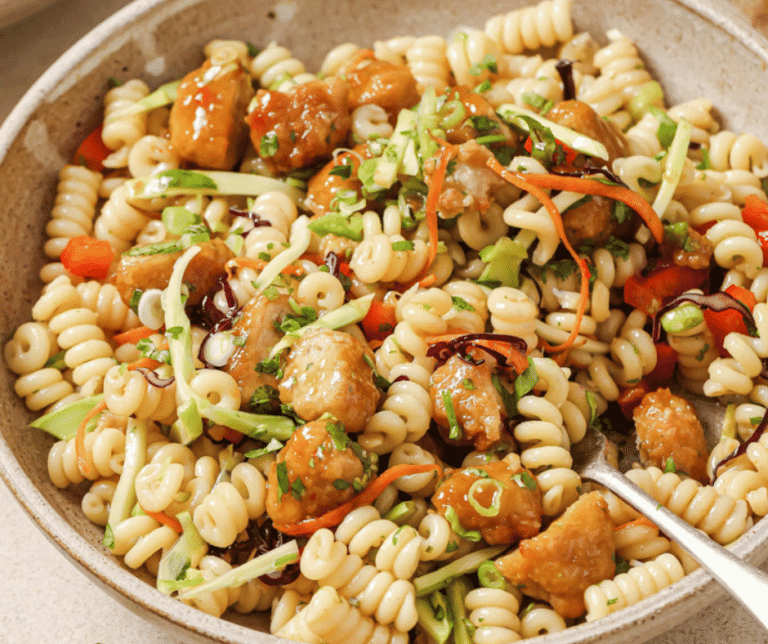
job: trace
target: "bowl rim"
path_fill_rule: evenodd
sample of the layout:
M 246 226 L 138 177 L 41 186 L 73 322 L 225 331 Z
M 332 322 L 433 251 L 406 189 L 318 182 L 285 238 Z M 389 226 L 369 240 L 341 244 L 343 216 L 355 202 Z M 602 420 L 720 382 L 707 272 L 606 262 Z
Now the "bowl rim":
M 64 553 L 70 562 L 104 587 L 113 589 L 123 600 L 137 605 L 189 634 L 221 642 L 240 644 L 262 641 L 266 644 L 284 640 L 223 619 L 217 619 L 158 592 L 113 559 L 105 555 L 71 526 L 46 499 L 22 469 L 4 437 L 0 433 L 0 477 L 11 491 L 14 497 L 41 532 Z M 85 34 L 60 56 L 28 89 L 0 126 L 0 163 L 4 161 L 9 150 L 26 124 L 37 109 L 75 78 L 79 67 L 87 68 L 88 64 L 116 49 L 126 40 L 131 38 L 129 28 L 161 5 L 164 11 L 173 13 L 181 8 L 195 5 L 205 0 L 134 0 Z M 598 641 L 603 637 L 618 633 L 632 623 L 649 621 L 674 604 L 686 601 L 696 595 L 710 603 L 726 592 L 702 568 L 683 578 L 688 582 L 685 590 L 668 587 L 640 603 L 595 621 L 582 623 L 563 632 L 534 638 L 538 642 L 564 644 Z M 768 39 L 760 34 L 726 0 L 666 0 L 697 14 L 728 35 L 739 41 L 768 65 Z M 768 522 L 764 522 L 745 533 L 730 551 L 758 566 L 768 555 Z

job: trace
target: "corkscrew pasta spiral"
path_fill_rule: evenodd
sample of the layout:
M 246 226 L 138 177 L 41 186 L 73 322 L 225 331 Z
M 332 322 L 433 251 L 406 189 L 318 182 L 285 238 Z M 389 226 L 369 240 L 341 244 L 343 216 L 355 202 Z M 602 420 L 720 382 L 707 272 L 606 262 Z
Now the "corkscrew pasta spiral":
M 619 574 L 612 580 L 605 580 L 596 585 L 590 586 L 585 592 L 584 597 L 587 608 L 587 621 L 598 619 L 627 606 L 632 605 L 670 585 L 680 580 L 685 574 L 679 560 L 670 553 L 665 553 L 653 560 L 632 568 L 626 573 Z
M 527 49 L 534 50 L 543 46 L 547 47 L 569 40 L 573 34 L 573 28 L 571 20 L 571 0 L 546 0 L 533 6 L 511 11 L 507 13 L 493 17 L 486 22 L 485 29 L 486 34 L 501 47 L 505 53 L 518 54 Z

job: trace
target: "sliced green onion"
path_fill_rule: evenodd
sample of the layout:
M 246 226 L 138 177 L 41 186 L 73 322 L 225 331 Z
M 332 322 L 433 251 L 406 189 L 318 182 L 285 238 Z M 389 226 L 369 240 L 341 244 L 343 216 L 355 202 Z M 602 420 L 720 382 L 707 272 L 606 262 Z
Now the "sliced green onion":
M 453 531 L 459 536 L 467 541 L 476 542 L 480 541 L 482 537 L 479 531 L 464 530 L 460 523 L 455 509 L 451 506 L 447 506 L 445 513 L 445 518 L 450 524 Z
M 444 114 L 439 122 L 439 126 L 446 130 L 457 126 L 465 120 L 466 116 L 466 110 L 463 104 L 458 98 L 454 98 L 454 99 L 444 104 L 439 113 Z
M 399 526 L 405 525 L 411 517 L 413 517 L 417 510 L 417 507 L 414 501 L 408 500 L 397 504 L 386 513 L 383 518 L 387 520 L 391 521 Z
M 678 334 L 688 331 L 703 323 L 704 319 L 702 311 L 695 305 L 691 303 L 685 303 L 666 313 L 661 317 L 661 325 L 663 329 L 669 333 Z
M 467 493 L 467 500 L 477 513 L 485 517 L 493 517 L 499 514 L 501 507 L 501 495 L 503 492 L 503 486 L 499 481 L 489 478 L 482 478 L 473 482 Z M 475 497 L 475 493 L 483 488 L 486 484 L 495 488 L 490 506 L 486 507 L 481 504 Z
M 482 563 L 478 569 L 477 574 L 479 583 L 484 587 L 488 588 L 499 589 L 507 591 L 511 590 L 512 585 L 504 576 L 496 566 L 493 561 L 487 561 Z
M 476 138 L 476 142 L 480 145 L 488 145 L 494 143 L 507 141 L 507 137 L 502 134 L 490 134 L 488 135 L 480 136 Z
M 453 403 L 450 391 L 446 389 L 441 392 L 441 395 L 449 425 L 449 438 L 455 440 L 459 440 L 463 438 L 463 430 L 458 422 Z
M 529 131 L 529 125 L 522 119 L 516 117 L 523 116 L 530 118 L 551 131 L 555 138 L 562 143 L 579 152 L 605 160 L 609 159 L 607 150 L 603 144 L 582 134 L 558 124 L 530 110 L 511 104 L 504 104 L 496 111 L 502 119 L 519 127 L 525 131 Z

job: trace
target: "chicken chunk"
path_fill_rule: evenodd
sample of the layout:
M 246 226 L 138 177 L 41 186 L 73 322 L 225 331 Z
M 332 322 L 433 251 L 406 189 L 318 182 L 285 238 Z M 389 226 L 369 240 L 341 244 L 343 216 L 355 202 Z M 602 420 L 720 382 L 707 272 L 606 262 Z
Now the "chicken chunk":
M 438 513 L 444 516 L 452 508 L 461 527 L 465 530 L 477 530 L 488 544 L 506 544 L 537 535 L 541 527 L 542 507 L 540 490 L 532 473 L 522 468 L 518 454 L 511 454 L 501 461 L 488 463 L 478 467 L 456 469 L 442 480 L 432 499 Z M 492 508 L 483 515 L 473 506 L 472 502 L 483 508 Z
M 255 392 L 262 387 L 266 386 L 277 389 L 278 379 L 275 375 L 255 370 L 256 366 L 268 357 L 271 349 L 281 338 L 282 334 L 276 330 L 275 325 L 280 323 L 285 315 L 292 312 L 288 302 L 288 295 L 283 295 L 271 300 L 261 294 L 244 305 L 232 328 L 233 335 L 245 340 L 244 344 L 238 347 L 224 368 L 238 383 L 241 394 L 241 406 L 246 410 Z
M 610 121 L 600 118 L 594 110 L 586 103 L 576 100 L 569 100 L 558 103 L 547 114 L 547 119 L 580 133 L 601 143 L 605 146 L 609 156 L 609 165 L 617 158 L 626 156 L 628 152 L 628 147 L 625 137 Z
M 607 504 L 599 492 L 592 492 L 581 497 L 568 508 L 563 515 L 537 536 L 521 541 L 518 549 L 496 561 L 496 568 L 526 595 L 549 602 L 560 615 L 566 618 L 579 617 L 586 609 L 583 598 L 584 591 L 588 586 L 613 577 L 615 571 L 613 534 L 614 525 L 608 513 Z
M 645 395 L 633 413 L 637 437 L 637 443 L 642 464 L 646 466 L 656 466 L 663 470 L 673 463 L 675 470 L 688 475 L 704 484 L 708 482 L 706 469 L 708 453 L 704 431 L 691 404 L 682 397 L 672 394 L 669 389 L 663 388 Z
M 376 457 L 368 455 L 358 444 L 351 441 L 340 425 L 327 419 L 308 423 L 297 429 L 280 452 L 268 475 L 266 510 L 274 524 L 289 524 L 320 515 L 341 505 L 364 488 L 373 476 Z
M 167 287 L 175 263 L 181 256 L 183 252 L 140 255 L 123 255 L 119 260 L 116 268 L 115 285 L 119 292 L 122 300 L 128 305 L 135 290 L 143 291 L 149 289 L 163 289 Z M 221 239 L 212 240 L 198 244 L 201 250 L 190 262 L 184 274 L 183 280 L 189 287 L 188 305 L 197 305 L 206 294 L 214 288 L 219 278 L 225 274 L 225 263 L 235 255 Z
M 485 450 L 502 437 L 503 421 L 507 415 L 491 380 L 496 361 L 486 354 L 482 353 L 484 361 L 478 365 L 469 363 L 455 354 L 433 372 L 429 391 L 433 402 L 433 419 L 443 429 L 450 429 L 443 392 L 449 392 L 452 405 L 457 421 L 463 432 L 464 437 L 473 441 L 476 449 Z
M 375 104 L 383 108 L 394 121 L 400 110 L 413 107 L 420 99 L 415 80 L 408 66 L 395 64 L 375 59 L 365 59 L 345 71 L 345 76 L 350 85 L 349 101 L 351 109 L 368 104 Z
M 261 89 L 256 94 L 253 110 L 246 119 L 250 127 L 250 137 L 255 149 L 273 172 L 282 173 L 305 166 L 330 156 L 333 150 L 345 141 L 351 124 L 351 117 L 348 103 L 349 83 L 333 76 L 326 81 L 312 81 L 298 85 L 286 93 Z
M 171 144 L 184 160 L 202 167 L 224 170 L 230 170 L 242 155 L 248 140 L 248 129 L 244 121 L 248 105 L 253 93 L 248 75 L 238 63 L 222 67 L 206 61 L 203 66 L 187 75 L 180 83 L 177 98 L 171 110 L 169 123 Z
M 358 177 L 358 170 L 361 162 L 370 157 L 368 146 L 364 144 L 359 144 L 350 152 L 345 152 L 337 156 L 309 179 L 307 196 L 305 202 L 306 207 L 317 216 L 322 216 L 331 210 L 339 191 L 354 191 L 357 195 L 357 199 L 362 198 L 362 182 Z M 339 170 L 333 169 L 349 165 L 349 174 L 345 177 L 338 174 Z
M 458 146 L 456 162 L 451 173 L 445 177 L 442 190 L 438 199 L 438 209 L 443 217 L 453 217 L 462 213 L 469 208 L 474 208 L 480 212 L 485 212 L 494 202 L 506 207 L 513 200 L 516 190 L 489 168 L 486 163 L 493 156 L 492 152 L 473 139 Z M 425 163 L 425 180 L 429 186 L 432 181 L 432 176 L 437 164 L 437 158 L 430 158 Z
M 465 86 L 459 86 L 448 91 L 446 103 L 458 99 L 464 107 L 466 118 L 458 124 L 446 130 L 446 138 L 450 143 L 457 144 L 465 143 L 480 136 L 495 135 L 502 135 L 504 139 L 493 144 L 508 146 L 513 148 L 517 146 L 518 136 L 500 119 L 491 105 L 482 95 Z
M 340 421 L 348 432 L 361 432 L 376 409 L 380 395 L 373 378 L 373 352 L 362 342 L 348 334 L 328 329 L 316 329 L 306 333 L 293 346 L 286 361 L 283 380 L 279 384 L 280 398 L 283 403 L 292 404 L 295 412 L 304 420 L 316 420 L 327 412 Z

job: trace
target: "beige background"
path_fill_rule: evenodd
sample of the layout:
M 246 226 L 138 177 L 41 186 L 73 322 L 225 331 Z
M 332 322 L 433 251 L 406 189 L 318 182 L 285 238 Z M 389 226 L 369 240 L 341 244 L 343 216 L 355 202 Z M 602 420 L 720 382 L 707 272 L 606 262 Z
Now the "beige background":
M 176 640 L 155 629 L 96 588 L 49 543 L 15 502 L 6 487 L 0 482 L 0 567 L 3 573 L 0 583 L 0 644 L 176 644 Z M 128 4 L 127 0 L 60 0 L 47 9 L 0 32 L 0 119 L 5 117 L 22 94 L 55 58 L 87 31 L 113 12 Z M 768 644 L 768 638 L 734 600 L 725 600 L 696 615 L 674 630 L 653 640 L 652 644 Z M 768 32 L 768 7 L 763 0 L 734 0 L 756 26 Z

